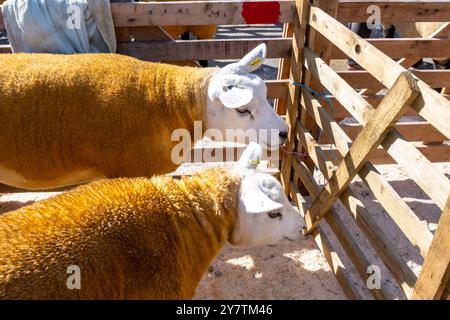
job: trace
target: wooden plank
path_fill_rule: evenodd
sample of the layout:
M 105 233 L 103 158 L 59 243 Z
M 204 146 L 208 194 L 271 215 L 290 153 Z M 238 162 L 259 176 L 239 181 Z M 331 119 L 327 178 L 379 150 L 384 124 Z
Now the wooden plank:
M 129 55 L 147 61 L 163 61 L 209 60 L 222 59 L 240 59 L 251 50 L 258 45 L 262 43 L 267 43 L 267 58 L 283 58 L 290 57 L 292 46 L 292 38 L 281 39 L 275 38 L 264 39 L 254 38 L 255 39 L 211 40 L 187 40 L 142 42 L 138 41 L 127 43 L 118 43 L 118 53 Z
M 366 88 L 378 91 L 386 87 L 382 84 L 373 77 L 369 72 L 357 70 L 358 71 L 338 71 L 337 73 L 350 85 L 354 88 Z M 450 70 L 421 70 L 413 69 L 410 70 L 413 74 L 433 88 L 440 88 L 450 86 Z
M 378 5 L 381 9 L 381 20 L 383 23 L 414 22 L 445 22 L 450 21 L 450 2 L 445 0 L 440 0 L 432 1 L 428 0 L 424 1 L 386 0 L 340 0 L 340 5 L 339 9 L 338 20 L 345 23 L 350 22 L 366 22 L 370 15 L 371 14 L 366 12 L 369 5 L 373 4 Z
M 192 25 L 215 24 L 246 24 L 245 19 L 242 15 L 242 1 L 223 1 L 209 6 L 207 1 L 181 1 L 179 2 L 153 3 L 111 3 L 112 13 L 117 26 L 159 26 L 165 23 L 169 25 Z M 340 0 L 338 15 L 338 20 L 342 22 L 366 22 L 369 15 L 366 11 L 369 4 L 377 4 L 382 7 L 381 16 L 383 22 L 419 22 L 440 21 L 445 22 L 450 21 L 449 1 L 422 1 L 418 3 L 401 1 L 364 1 Z M 294 1 L 282 1 L 277 1 L 280 5 L 278 23 L 292 22 L 295 10 Z M 250 8 L 251 14 L 261 14 L 261 10 Z M 0 29 L 5 27 L 0 13 Z M 261 3 L 264 7 L 264 1 L 245 1 Z M 263 12 L 272 12 L 268 9 Z
M 378 225 L 370 212 L 366 209 L 364 205 L 357 197 L 349 187 L 339 196 L 342 203 L 358 226 L 364 233 L 371 244 L 386 265 L 392 272 L 396 281 L 403 289 L 406 295 L 410 297 L 415 281 L 416 283 L 416 277 L 412 271 L 403 259 L 400 254 L 387 235 L 383 232 L 382 228 Z M 305 146 L 309 152 L 310 156 L 319 167 L 321 163 L 326 162 L 323 158 L 323 153 L 319 152 L 320 148 L 309 133 L 306 132 L 306 128 L 303 128 L 302 133 L 303 137 L 302 142 L 307 144 Z M 330 178 L 335 169 L 335 166 L 328 166 L 327 170 L 322 171 L 326 179 Z M 417 233 L 421 231 L 421 227 L 413 231 Z M 318 185 L 314 183 L 318 191 Z
M 122 43 L 126 43 L 134 41 L 155 41 L 174 40 L 166 31 L 159 27 L 116 27 L 115 29 L 116 37 L 118 44 Z
M 366 39 L 369 43 L 392 58 L 417 57 L 442 58 L 450 57 L 450 39 L 435 39 L 413 38 L 380 39 L 377 38 L 373 39 Z M 347 55 L 334 46 L 331 58 L 334 59 L 347 59 Z
M 415 143 L 414 146 L 422 156 L 427 159 L 430 163 L 445 162 L 450 162 L 450 145 L 446 144 L 438 144 L 424 145 L 419 143 Z M 376 165 L 393 164 L 399 163 L 381 147 L 378 147 L 369 158 L 370 162 Z M 335 152 L 336 150 L 333 146 L 327 145 L 322 145 L 322 149 L 326 156 L 329 157 L 331 152 Z M 342 156 L 337 155 L 338 160 L 340 160 Z
M 386 87 L 390 88 L 399 76 L 405 69 L 379 50 L 374 47 L 340 23 L 315 6 L 311 7 L 311 16 L 309 22 L 311 26 L 320 32 L 328 39 L 371 74 Z M 412 106 L 421 116 L 427 120 L 450 140 L 450 103 L 442 96 L 429 87 L 425 82 L 419 80 L 418 85 L 421 90 L 422 95 Z M 447 198 L 446 197 L 439 202 L 442 208 Z
M 335 209 L 331 208 L 329 214 L 327 214 L 325 219 L 328 224 L 354 266 L 364 283 L 367 281 L 368 276 L 367 269 L 371 264 L 355 239 Z M 302 161 L 294 166 L 294 170 L 296 170 L 309 193 L 314 199 L 319 193 L 319 188 L 306 164 Z M 368 290 L 377 299 L 391 299 L 392 297 L 388 291 L 383 288 L 386 287 L 382 285 L 380 289 Z M 307 212 L 306 210 L 305 217 L 306 219 Z
M 352 116 L 342 105 L 334 96 L 330 95 L 326 96 L 330 99 L 334 106 L 334 118 L 338 121 L 339 121 L 347 117 L 352 117 Z M 371 105 L 376 108 L 381 101 L 384 97 L 384 95 L 380 94 L 376 94 L 378 95 L 362 95 L 362 98 L 366 101 Z M 414 109 L 410 108 L 408 108 L 405 112 L 404 116 L 418 116 L 418 114 Z M 445 98 L 450 101 L 450 95 L 446 95 Z
M 327 261 L 336 278 L 348 299 L 353 300 L 357 299 L 361 300 L 362 298 L 355 286 L 348 270 L 344 265 L 330 241 L 328 234 L 324 230 L 320 224 L 315 231 L 311 234 L 320 250 Z M 291 183 L 291 197 L 302 213 L 304 212 L 303 207 L 305 203 L 305 200 L 294 183 Z
M 441 215 L 435 235 L 428 254 L 425 258 L 423 266 L 413 292 L 411 299 L 440 299 L 449 280 L 450 276 L 450 202 L 450 196 Z
M 319 79 L 326 89 L 339 101 L 358 122 L 362 122 L 365 124 L 371 116 L 373 111 L 373 107 L 349 85 L 316 54 L 309 48 L 304 48 L 304 63 L 308 70 L 318 79 Z
M 161 29 L 151 27 L 155 32 L 147 28 L 143 28 L 139 32 L 136 27 L 129 30 L 122 28 L 116 32 L 122 42 L 118 43 L 117 53 L 128 55 L 147 61 L 178 61 L 201 60 L 228 59 L 239 59 L 259 44 L 263 43 L 267 43 L 267 58 L 283 58 L 290 57 L 292 46 L 292 38 L 283 39 L 277 38 L 246 39 L 220 40 L 186 40 L 158 41 L 156 40 L 171 39 L 162 36 L 167 34 Z M 9 45 L 2 45 L 0 48 L 0 53 L 11 53 L 11 49 Z M 138 41 L 128 42 L 132 37 Z M 146 38 L 153 41 L 139 41 Z
M 431 143 L 447 141 L 448 139 L 437 130 L 433 126 L 426 122 L 419 122 L 416 121 L 412 122 L 400 122 L 395 125 L 395 127 L 402 136 L 406 139 L 410 141 L 421 141 L 425 143 Z M 340 124 L 341 127 L 346 134 L 350 139 L 354 140 L 361 131 L 363 127 L 358 124 Z M 328 144 L 332 143 L 332 138 L 326 135 L 324 135 L 320 141 L 320 142 L 324 144 Z
M 319 33 L 310 27 L 305 46 L 308 46 L 318 53 L 321 58 L 327 63 L 329 63 L 332 50 L 333 47 L 330 41 L 329 41 Z M 331 16 L 336 16 L 337 14 L 339 2 L 338 0 L 313 0 L 312 3 L 326 12 Z M 309 130 L 313 136 L 319 136 L 319 128 L 315 123 L 314 119 L 301 109 L 299 118 L 301 123 Z M 303 77 L 301 82 L 317 92 L 323 92 L 324 88 L 318 79 L 311 76 L 311 73 L 306 68 L 306 72 L 303 73 Z M 308 159 L 304 159 L 311 171 L 315 165 Z M 297 152 L 302 152 L 300 144 L 297 149 Z
M 384 232 L 381 226 L 377 224 L 371 213 L 365 208 L 363 203 L 359 200 L 350 188 L 347 188 L 340 197 L 342 203 L 351 214 L 351 216 L 362 231 L 376 252 L 387 267 L 391 271 L 394 278 L 407 297 L 411 295 L 414 284 L 417 278 L 402 257 L 401 253 L 393 244 L 391 240 Z
M 303 68 L 301 63 L 302 59 L 302 54 L 306 36 L 306 32 L 309 10 L 309 0 L 296 0 L 296 15 L 293 24 L 293 38 L 292 43 L 291 66 L 289 78 L 290 82 L 288 88 L 289 92 L 286 111 L 286 119 L 289 129 L 288 138 L 285 144 L 285 150 L 282 154 L 281 170 L 282 182 L 285 191 L 288 196 L 290 193 L 291 179 L 292 153 L 294 150 L 296 141 L 295 140 L 296 132 L 295 128 L 298 115 L 298 102 L 300 92 L 299 87 L 293 85 L 293 82 L 297 82 L 301 81 L 302 77 Z
M 426 256 L 433 237 L 426 224 L 422 223 L 400 196 L 377 170 L 369 160 L 358 173 L 363 182 L 367 185 L 375 197 L 385 209 L 413 245 L 418 247 L 422 256 Z M 316 99 L 312 97 L 309 93 L 303 91 L 302 102 L 302 107 L 306 109 L 310 114 L 313 114 L 318 125 L 325 133 L 334 138 L 334 142 L 337 147 L 338 152 L 343 156 L 348 153 L 352 142 L 339 125 L 331 119 L 330 115 L 325 110 Z M 315 155 L 325 155 L 326 159 L 331 159 L 329 154 L 330 150 L 329 148 L 322 149 L 315 144 L 308 148 L 308 151 L 313 160 Z M 321 170 L 325 175 L 329 170 L 334 171 L 335 167 L 330 168 L 328 164 L 328 170 Z M 338 159 L 334 162 L 337 164 L 341 159 L 338 154 Z M 331 174 L 325 177 L 330 179 Z M 315 161 L 317 165 L 321 163 Z M 407 278 L 405 275 L 401 278 Z M 408 285 L 412 285 L 410 281 Z M 450 151 L 450 146 L 447 147 Z
M 450 185 L 445 175 L 428 160 L 411 144 L 403 138 L 397 130 L 393 129 L 389 133 L 382 145 L 390 155 L 400 164 L 407 168 L 416 182 L 434 201 L 442 209 L 447 198 L 450 193 Z M 373 112 L 374 108 L 366 101 L 333 70 L 325 63 L 313 52 L 308 48 L 304 48 L 304 54 L 306 66 L 318 77 L 325 86 L 341 103 L 352 115 L 360 124 L 365 125 Z M 413 105 L 417 107 L 423 99 L 424 89 L 421 88 L 422 96 L 420 96 L 414 101 Z M 442 106 L 450 105 L 446 99 L 434 91 L 432 92 L 447 101 Z M 442 124 L 439 119 L 439 122 L 432 122 L 433 126 Z M 444 119 L 449 115 L 443 115 Z M 422 82 L 418 81 L 419 87 Z M 443 133 L 441 126 L 439 130 Z M 423 117 L 422 109 L 420 113 Z M 395 66 L 399 66 L 394 62 Z
M 147 41 L 144 43 L 150 43 L 154 41 L 160 42 L 171 43 L 174 41 L 170 34 L 160 27 L 149 27 L 129 27 L 115 28 L 116 33 L 116 37 L 118 44 L 117 53 L 126 54 L 139 58 L 137 54 L 133 54 L 131 49 L 129 53 L 127 52 L 121 52 L 121 48 L 119 48 L 123 42 L 132 44 L 137 43 L 142 43 L 142 41 Z M 200 67 L 200 64 L 196 61 L 194 59 L 180 62 L 181 61 L 175 61 L 160 59 L 162 63 L 163 62 L 169 61 L 169 63 L 178 65 L 187 66 Z
M 343 119 L 348 117 L 352 117 L 352 116 L 346 109 L 334 96 L 330 95 L 326 96 L 330 99 L 333 104 L 334 108 L 333 115 L 335 120 L 338 122 Z M 374 95 L 362 95 L 362 98 L 375 108 L 377 107 L 384 97 L 385 96 L 381 94 L 378 94 Z M 410 108 L 409 108 L 405 111 L 404 116 L 418 116 L 417 112 L 414 110 Z M 329 106 L 328 109 L 329 111 Z
M 319 249 L 327 261 L 338 282 L 343 290 L 345 295 L 350 300 L 362 300 L 362 297 L 357 290 L 349 272 L 347 267 L 343 264 L 341 260 L 337 254 L 328 237 L 323 230 L 319 227 L 311 235 L 314 239 Z M 300 193 L 297 193 L 298 196 L 301 196 Z
M 225 1 L 221 2 L 201 1 L 157 2 L 146 3 L 142 2 L 130 3 L 112 3 L 111 8 L 114 22 L 117 27 L 142 26 L 187 25 L 224 25 L 247 24 L 268 24 L 292 22 L 294 17 L 295 7 L 295 2 L 282 0 L 268 2 L 266 1 L 250 0 L 245 2 L 239 1 Z
M 317 197 L 313 204 L 306 212 L 305 219 L 307 226 L 306 233 L 310 233 L 313 228 L 315 228 L 320 220 L 332 206 L 339 196 L 350 183 L 368 159 L 371 151 L 375 150 L 384 139 L 388 132 L 401 116 L 406 107 L 416 99 L 420 92 L 415 80 L 409 72 L 404 72 L 398 79 L 375 112 L 353 144 L 334 174 L 329 180 L 327 184 Z
M 330 159 L 325 157 L 323 152 L 320 147 L 312 136 L 307 128 L 305 127 L 298 121 L 297 126 L 297 138 L 302 146 L 307 152 L 309 157 L 320 170 L 324 175 L 326 179 L 329 179 L 336 168 L 334 164 Z M 312 173 L 314 171 L 309 168 Z
M 277 77 L 278 80 L 290 78 L 289 77 L 291 66 L 290 57 L 285 57 L 280 60 L 279 65 Z M 276 100 L 274 104 L 274 108 L 279 115 L 285 115 L 286 113 L 287 100 L 287 96 L 284 98 L 280 98 Z M 286 23 L 283 27 L 283 38 L 292 38 L 293 33 L 294 29 L 292 23 Z M 292 42 L 291 45 L 292 48 Z M 291 54 L 292 56 L 292 51 Z

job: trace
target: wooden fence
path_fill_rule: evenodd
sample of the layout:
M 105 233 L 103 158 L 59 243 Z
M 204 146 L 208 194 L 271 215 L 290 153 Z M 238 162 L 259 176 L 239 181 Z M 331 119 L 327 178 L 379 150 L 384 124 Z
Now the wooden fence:
M 312 235 L 348 297 L 360 298 L 347 269 L 322 226 L 327 223 L 363 281 L 368 279 L 369 258 L 332 205 L 339 201 L 362 231 L 379 257 L 389 269 L 408 298 L 436 299 L 449 297 L 450 225 L 450 180 L 431 162 L 450 161 L 450 104 L 447 96 L 433 89 L 450 87 L 450 70 L 406 70 L 422 57 L 450 57 L 450 38 L 441 38 L 449 34 L 447 24 L 430 39 L 362 39 L 350 31 L 343 23 L 367 21 L 367 6 L 374 4 L 381 7 L 382 23 L 408 21 L 450 22 L 450 1 L 416 1 L 298 0 L 293 1 L 208 1 L 129 3 L 111 4 L 117 32 L 119 52 L 150 61 L 181 61 L 197 59 L 238 59 L 258 43 L 265 42 L 268 46 L 268 58 L 281 58 L 278 80 L 266 80 L 269 98 L 276 99 L 277 112 L 285 115 L 290 128 L 287 150 L 281 165 L 281 179 L 287 192 L 300 208 L 307 222 L 306 233 Z M 158 27 L 163 25 L 248 24 L 270 24 L 285 23 L 283 38 L 178 41 L 171 39 Z M 415 182 L 442 211 L 437 231 L 433 234 L 375 167 L 383 163 L 397 163 L 408 169 Z M 424 259 L 423 269 L 417 278 L 390 238 L 379 225 L 349 185 L 356 176 L 360 177 L 413 246 L 417 247 Z M 363 67 L 364 71 L 335 71 L 330 65 L 331 60 L 351 58 Z M 391 298 L 391 294 L 384 287 L 367 290 L 376 299 Z M 328 181 L 322 189 L 313 177 L 313 168 L 317 166 Z M 324 92 L 329 100 L 321 98 L 293 82 L 303 83 L 318 92 Z M 405 115 L 418 117 L 414 122 L 398 122 Z M 309 153 L 306 159 L 296 157 L 293 151 Z M 356 120 L 356 124 L 340 123 L 348 116 Z M 9 46 L 0 46 L 0 52 L 9 53 Z M 326 101 L 331 101 L 334 107 L 332 113 Z M 307 206 L 306 195 L 312 199 Z
M 360 296 L 339 256 L 334 251 L 320 221 L 325 220 L 364 282 L 368 279 L 369 258 L 332 205 L 339 201 L 366 237 L 375 251 L 391 272 L 407 297 L 425 299 L 447 297 L 450 254 L 449 221 L 450 181 L 431 161 L 448 161 L 450 146 L 444 143 L 450 139 L 450 104 L 446 97 L 432 89 L 450 86 L 448 70 L 408 71 L 403 66 L 409 67 L 422 57 L 447 56 L 448 39 L 362 39 L 340 22 L 364 22 L 368 19 L 367 7 L 373 4 L 381 7 L 381 21 L 449 21 L 450 1 L 428 2 L 382 1 L 317 1 L 296 0 L 298 16 L 286 30 L 293 34 L 293 55 L 282 64 L 282 69 L 288 69 L 290 76 L 289 94 L 287 100 L 279 102 L 278 107 L 286 107 L 290 130 L 288 151 L 307 151 L 310 158 L 300 159 L 289 154 L 283 159 L 281 171 L 285 188 L 303 211 L 307 224 L 306 233 L 314 235 L 347 295 L 353 298 Z M 374 163 L 388 163 L 393 161 L 405 167 L 416 183 L 443 212 L 435 237 L 375 167 Z M 348 186 L 357 175 L 362 180 L 413 246 L 418 248 L 425 261 L 418 279 L 401 256 L 395 245 L 354 192 Z M 365 70 L 337 72 L 330 67 L 330 60 L 351 58 Z M 303 83 L 318 92 L 327 92 L 336 109 L 331 113 L 328 101 L 314 95 L 308 90 L 293 85 L 292 81 Z M 392 298 L 390 292 L 381 287 L 368 290 L 376 299 Z M 316 165 L 328 181 L 322 189 L 313 178 L 313 170 Z M 417 115 L 421 119 L 418 123 L 398 122 L 402 115 Z M 352 116 L 358 125 L 339 124 L 340 119 Z M 311 205 L 305 203 L 303 188 L 311 195 Z M 320 140 L 332 144 L 330 148 L 319 143 L 319 129 L 323 136 Z M 387 89 L 383 95 L 379 93 L 380 89 Z

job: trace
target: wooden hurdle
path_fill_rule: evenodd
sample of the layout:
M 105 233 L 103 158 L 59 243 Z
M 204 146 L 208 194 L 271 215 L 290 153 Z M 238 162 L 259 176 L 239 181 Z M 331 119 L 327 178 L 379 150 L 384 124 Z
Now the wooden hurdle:
M 364 282 L 368 279 L 369 260 L 332 205 L 339 200 L 365 235 L 383 262 L 389 269 L 407 297 L 415 299 L 431 299 L 448 298 L 450 250 L 448 215 L 450 183 L 447 177 L 432 165 L 432 161 L 448 161 L 450 146 L 444 143 L 450 139 L 450 102 L 432 88 L 448 88 L 450 70 L 408 71 L 402 65 L 405 59 L 396 62 L 391 58 L 408 58 L 410 65 L 423 57 L 448 56 L 448 39 L 361 39 L 340 22 L 365 22 L 369 15 L 366 10 L 370 4 L 381 6 L 382 21 L 450 21 L 450 1 L 429 2 L 381 1 L 317 1 L 296 0 L 299 22 L 294 22 L 294 50 L 291 59 L 291 80 L 299 81 L 320 92 L 325 88 L 336 107 L 332 115 L 327 102 L 314 96 L 307 89 L 290 86 L 287 110 L 291 130 L 288 150 L 307 150 L 313 163 L 292 156 L 283 159 L 282 177 L 287 190 L 303 211 L 307 224 L 305 232 L 313 235 L 323 248 L 331 244 L 319 223 L 323 218 L 331 229 Z M 374 167 L 374 163 L 389 163 L 393 161 L 406 167 L 415 181 L 443 211 L 435 237 Z M 358 175 L 413 245 L 418 247 L 425 260 L 422 271 L 418 279 L 400 256 L 391 240 L 377 224 L 362 203 L 348 185 Z M 329 247 L 323 250 L 339 281 L 349 297 L 358 297 L 358 293 L 342 263 Z M 330 66 L 330 60 L 350 57 L 363 67 L 364 71 L 335 71 Z M 321 190 L 312 177 L 313 166 L 317 166 L 328 181 Z M 420 115 L 424 120 L 418 123 L 398 122 L 401 115 Z M 389 292 L 382 288 L 369 290 L 375 299 L 391 298 Z M 343 125 L 338 122 L 349 115 L 358 121 L 358 126 Z M 308 206 L 299 188 L 299 182 L 313 199 Z M 376 92 L 384 88 L 388 93 L 364 96 L 368 89 Z M 316 133 L 318 127 L 324 136 L 319 143 Z M 324 141 L 332 145 L 332 149 L 321 145 Z
M 278 80 L 266 80 L 269 98 L 276 99 L 275 105 L 279 113 L 285 115 L 290 128 L 289 137 L 281 166 L 281 179 L 287 193 L 300 209 L 307 223 L 306 233 L 312 235 L 348 298 L 361 298 L 342 256 L 337 251 L 330 236 L 329 229 L 344 250 L 345 255 L 364 282 L 368 279 L 369 258 L 333 206 L 339 201 L 370 243 L 377 255 L 390 271 L 408 299 L 450 299 L 450 181 L 432 162 L 450 162 L 450 104 L 444 90 L 440 95 L 434 88 L 450 88 L 450 70 L 406 70 L 422 57 L 450 57 L 449 25 L 444 26 L 428 39 L 361 39 L 343 24 L 350 22 L 365 22 L 369 15 L 366 10 L 370 4 L 381 7 L 381 22 L 423 21 L 450 22 L 450 1 L 310 0 L 250 1 L 210 2 L 206 1 L 127 3 L 111 4 L 117 32 L 119 52 L 149 61 L 175 61 L 223 59 L 238 59 L 258 43 L 265 42 L 268 47 L 268 58 L 281 58 Z M 164 25 L 247 24 L 270 24 L 285 23 L 283 38 L 181 41 L 168 39 L 159 27 Z M 408 169 L 415 182 L 442 211 L 437 230 L 433 235 L 374 165 L 387 163 L 397 163 Z M 349 185 L 358 175 L 413 246 L 417 247 L 424 261 L 419 278 L 414 274 L 393 243 Z M 363 71 L 334 70 L 330 65 L 335 59 L 352 59 L 362 67 Z M 393 298 L 389 291 L 382 287 L 365 290 L 376 299 Z M 327 181 L 324 187 L 319 186 L 313 176 L 314 167 L 318 167 Z M 294 83 L 301 83 L 326 96 L 329 100 L 322 99 Z M 414 122 L 399 122 L 402 116 L 417 116 Z M 343 118 L 353 117 L 358 124 L 339 123 Z M 297 158 L 293 152 L 308 153 L 308 158 Z M 1 46 L 0 53 L 10 53 L 8 46 Z M 332 111 L 327 101 L 333 102 Z

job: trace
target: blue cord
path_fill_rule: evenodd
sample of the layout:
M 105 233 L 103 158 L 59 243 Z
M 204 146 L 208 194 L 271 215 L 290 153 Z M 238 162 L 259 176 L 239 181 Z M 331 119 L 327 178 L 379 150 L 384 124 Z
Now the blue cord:
M 333 103 L 331 99 L 327 95 L 326 93 L 320 93 L 314 90 L 305 84 L 293 81 L 292 84 L 299 87 L 306 89 L 319 99 L 324 98 L 329 105 L 331 109 L 331 117 L 334 121 L 334 116 L 335 108 Z M 337 160 L 336 155 L 332 152 L 331 151 L 331 145 L 330 148 L 330 153 L 333 157 L 334 160 Z M 319 135 L 318 139 L 318 143 L 320 143 L 320 137 L 321 139 L 322 131 Z
M 326 100 L 330 107 L 332 111 L 332 118 L 334 118 L 334 109 L 335 111 L 334 105 L 332 101 L 327 95 L 326 93 L 320 93 L 314 90 L 305 84 L 304 84 L 297 82 L 293 82 L 291 83 L 295 86 L 301 87 L 309 91 L 318 98 L 318 99 L 323 98 Z

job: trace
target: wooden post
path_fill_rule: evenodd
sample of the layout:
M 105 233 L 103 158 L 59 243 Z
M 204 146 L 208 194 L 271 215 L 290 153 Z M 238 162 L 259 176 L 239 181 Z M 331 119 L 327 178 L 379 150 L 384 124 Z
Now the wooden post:
M 301 80 L 302 70 L 302 57 L 305 40 L 306 29 L 309 18 L 309 0 L 296 0 L 296 11 L 297 15 L 294 19 L 293 26 L 294 29 L 293 34 L 291 62 L 296 62 L 291 64 L 289 90 L 289 95 L 286 112 L 286 121 L 289 127 L 289 133 L 285 148 L 287 152 L 282 153 L 282 158 L 281 173 L 283 186 L 286 193 L 288 196 L 290 193 L 290 187 L 292 163 L 293 156 L 292 155 L 295 146 L 296 126 L 296 120 L 298 117 L 298 108 L 300 88 L 292 84 L 292 80 L 298 82 Z
M 411 299 L 419 299 L 424 300 L 446 298 L 443 294 L 450 277 L 450 197 L 449 197 L 440 218 L 438 226 L 428 254 L 425 258 L 422 270 L 414 289 Z
M 308 33 L 307 33 L 305 46 L 307 46 L 317 53 L 326 63 L 329 63 L 333 47 L 332 43 L 315 30 L 310 28 Z M 338 12 L 339 0 L 312 0 L 313 5 L 318 7 L 331 16 L 336 17 Z M 299 118 L 302 125 L 310 131 L 314 138 L 317 138 L 319 132 L 319 128 L 312 117 L 302 110 L 300 110 Z M 308 70 L 304 70 L 301 82 L 314 90 L 318 92 L 323 92 L 324 88 L 319 80 L 311 76 L 311 74 Z M 314 163 L 309 159 L 304 159 L 310 171 L 313 172 L 314 168 Z M 300 183 L 300 191 L 305 194 L 308 194 L 307 190 L 302 187 L 301 180 Z M 305 151 L 299 144 L 296 151 L 305 153 Z M 293 182 L 297 183 L 299 177 L 295 176 Z

